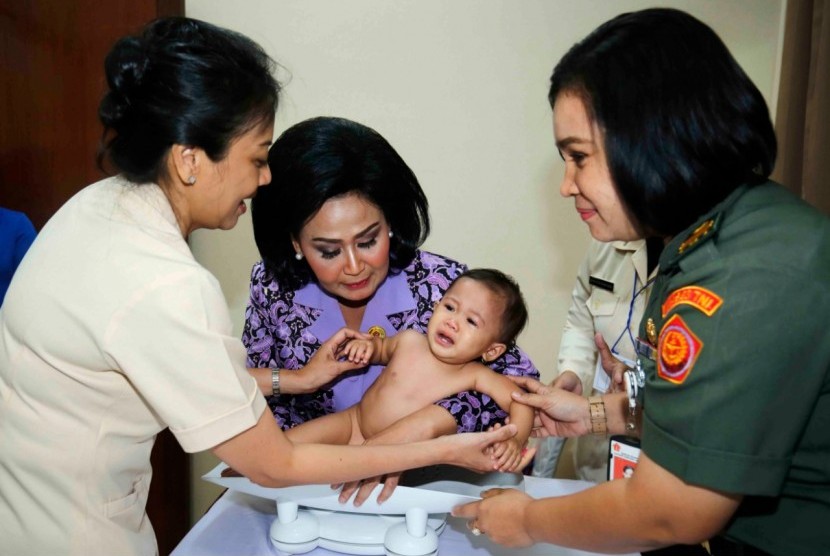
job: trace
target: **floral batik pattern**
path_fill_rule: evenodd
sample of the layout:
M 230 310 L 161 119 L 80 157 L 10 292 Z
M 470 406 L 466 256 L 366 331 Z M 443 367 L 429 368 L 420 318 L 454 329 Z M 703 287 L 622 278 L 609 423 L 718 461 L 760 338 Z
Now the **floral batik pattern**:
M 295 291 L 281 292 L 271 287 L 276 284 L 267 279 L 263 263 L 258 263 L 252 272 L 251 285 L 251 297 L 247 308 L 242 340 L 248 351 L 248 366 L 252 368 L 277 368 L 295 370 L 302 368 L 323 343 L 306 330 L 320 315 L 320 310 L 293 302 Z M 333 393 L 331 389 L 324 389 L 311 394 L 267 396 L 268 406 L 281 428 L 287 429 L 314 418 L 334 412 Z

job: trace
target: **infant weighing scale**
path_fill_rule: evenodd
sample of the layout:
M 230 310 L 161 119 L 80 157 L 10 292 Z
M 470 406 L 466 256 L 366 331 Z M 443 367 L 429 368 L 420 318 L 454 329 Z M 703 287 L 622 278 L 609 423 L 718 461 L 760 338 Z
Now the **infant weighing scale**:
M 221 464 L 205 475 L 203 479 L 229 489 L 276 501 L 277 515 L 270 528 L 270 540 L 280 555 L 302 554 L 319 547 L 346 554 L 400 556 L 436 556 L 438 552 L 438 538 L 446 524 L 447 515 L 454 506 L 478 500 L 483 490 L 495 487 L 524 489 L 524 477 L 520 474 L 494 472 L 479 474 L 454 466 L 438 465 L 407 471 L 390 498 L 380 505 L 375 501 L 383 485 L 377 485 L 368 499 L 358 508 L 350 501 L 342 505 L 338 500 L 339 490 L 332 490 L 329 485 L 310 485 L 279 488 L 267 488 L 255 484 L 244 477 L 222 477 L 221 473 L 228 466 Z

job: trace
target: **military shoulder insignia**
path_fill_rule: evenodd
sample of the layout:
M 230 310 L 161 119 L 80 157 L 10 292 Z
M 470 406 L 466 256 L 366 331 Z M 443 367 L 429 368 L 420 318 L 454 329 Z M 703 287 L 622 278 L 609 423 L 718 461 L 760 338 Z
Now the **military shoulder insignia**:
M 713 229 L 715 223 L 713 218 L 704 222 L 693 231 L 678 247 L 678 253 L 682 254 L 686 250 L 695 245 L 703 238 L 707 236 L 709 232 Z
M 660 333 L 658 348 L 658 376 L 675 384 L 680 384 L 685 381 L 694 365 L 697 358 L 702 350 L 703 344 L 689 328 L 680 316 L 675 313 L 665 324 Z
M 374 325 L 368 329 L 367 333 L 368 335 L 382 339 L 386 338 L 386 334 L 384 328 L 378 325 Z
M 661 308 L 663 318 L 675 307 L 682 304 L 689 305 L 699 310 L 708 316 L 711 316 L 719 309 L 723 302 L 722 298 L 708 289 L 697 286 L 688 286 L 677 289 L 668 295 Z

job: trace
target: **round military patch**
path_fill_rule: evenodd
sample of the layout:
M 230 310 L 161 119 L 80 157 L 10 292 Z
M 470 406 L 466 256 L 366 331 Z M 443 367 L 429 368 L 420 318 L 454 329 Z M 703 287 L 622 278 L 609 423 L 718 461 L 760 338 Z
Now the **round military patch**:
M 679 315 L 673 315 L 664 325 L 660 333 L 658 348 L 659 355 L 658 366 L 658 376 L 675 384 L 680 384 L 685 380 L 692 368 L 702 348 L 703 344 L 689 328 Z
M 382 327 L 378 325 L 374 325 L 368 329 L 367 333 L 371 336 L 376 337 L 383 339 L 386 337 L 385 331 Z

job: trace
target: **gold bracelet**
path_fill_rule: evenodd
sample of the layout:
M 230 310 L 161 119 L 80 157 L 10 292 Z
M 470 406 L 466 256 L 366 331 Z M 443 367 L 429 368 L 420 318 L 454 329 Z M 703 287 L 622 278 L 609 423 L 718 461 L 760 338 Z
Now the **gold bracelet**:
M 596 435 L 607 435 L 607 417 L 604 402 L 601 396 L 592 396 L 588 398 L 591 418 L 591 432 Z

